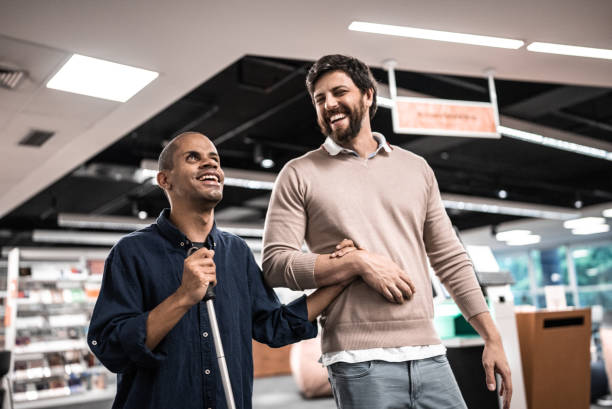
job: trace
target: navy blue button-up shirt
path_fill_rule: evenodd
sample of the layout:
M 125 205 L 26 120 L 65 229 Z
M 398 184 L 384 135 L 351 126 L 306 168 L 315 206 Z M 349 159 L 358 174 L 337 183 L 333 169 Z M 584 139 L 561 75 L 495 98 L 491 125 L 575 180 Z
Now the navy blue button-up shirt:
M 146 346 L 146 323 L 149 312 L 177 290 L 181 282 L 184 260 L 192 243 L 169 220 L 169 210 L 165 209 L 153 225 L 123 237 L 112 249 L 106 261 L 101 290 L 94 309 L 88 333 L 88 346 L 108 369 L 118 374 L 118 388 L 113 408 L 197 409 L 214 408 L 225 409 L 226 404 L 207 311 L 204 301 L 194 305 L 173 328 L 152 352 Z M 273 290 L 264 283 L 261 271 L 244 241 L 235 235 L 219 230 L 214 225 L 206 241 L 214 244 L 217 279 L 215 309 L 237 408 L 251 408 L 253 371 L 252 339 L 277 347 L 316 336 L 317 326 L 308 322 L 305 296 L 287 305 L 281 305 Z

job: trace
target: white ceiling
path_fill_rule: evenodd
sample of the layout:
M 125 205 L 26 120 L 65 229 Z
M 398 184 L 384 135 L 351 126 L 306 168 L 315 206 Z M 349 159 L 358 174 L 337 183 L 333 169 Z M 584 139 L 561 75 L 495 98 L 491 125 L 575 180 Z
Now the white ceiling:
M 29 71 L 30 77 L 16 91 L 0 90 L 0 217 L 101 150 L 162 109 L 245 54 L 250 54 L 314 60 L 324 54 L 337 52 L 354 55 L 375 66 L 380 66 L 382 60 L 391 57 L 397 60 L 399 69 L 478 76 L 488 67 L 493 67 L 500 78 L 612 87 L 612 61 L 531 53 L 525 50 L 507 50 L 388 37 L 347 31 L 347 25 L 354 20 L 358 20 L 521 39 L 527 41 L 546 41 L 612 49 L 612 3 L 608 0 L 519 0 L 411 1 L 359 2 L 346 0 L 298 2 L 289 0 L 247 1 L 100 1 L 64 0 L 60 2 L 0 0 L 0 62 L 7 62 Z M 45 89 L 46 82 L 73 52 L 161 72 L 159 78 L 126 103 L 121 104 Z M 55 131 L 56 135 L 41 148 L 22 147 L 16 144 L 32 127 Z

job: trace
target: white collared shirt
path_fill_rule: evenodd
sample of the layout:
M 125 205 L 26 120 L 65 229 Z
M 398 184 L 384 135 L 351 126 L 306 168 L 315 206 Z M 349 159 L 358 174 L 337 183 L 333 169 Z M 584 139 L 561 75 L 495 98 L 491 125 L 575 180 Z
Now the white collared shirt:
M 324 150 L 332 156 L 336 156 L 340 153 L 350 154 L 356 156 L 360 156 L 357 152 L 351 149 L 345 148 L 336 143 L 331 137 L 327 137 L 325 141 L 322 146 Z M 378 146 L 376 150 L 368 155 L 366 159 L 370 159 L 377 155 L 382 148 L 388 153 L 392 151 L 392 149 L 386 141 L 385 137 L 381 134 L 377 132 L 373 132 L 372 134 L 374 138 L 378 143 Z

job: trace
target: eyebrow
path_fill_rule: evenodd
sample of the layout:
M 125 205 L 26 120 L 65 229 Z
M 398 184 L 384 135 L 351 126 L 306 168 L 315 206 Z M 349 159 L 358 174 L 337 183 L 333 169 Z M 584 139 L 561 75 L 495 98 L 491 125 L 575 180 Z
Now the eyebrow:
M 183 153 L 183 156 L 188 156 L 192 154 L 194 154 L 200 156 L 201 156 L 201 153 L 199 151 L 195 150 L 190 150 Z M 219 159 L 219 154 L 216 152 L 213 151 L 208 153 L 208 156 L 211 157 Z
M 330 90 L 333 92 L 336 91 L 341 88 L 348 88 L 348 86 L 344 85 L 339 85 L 334 87 Z M 320 93 L 315 93 L 313 99 L 315 100 L 323 94 L 325 93 L 323 92 L 318 92 Z

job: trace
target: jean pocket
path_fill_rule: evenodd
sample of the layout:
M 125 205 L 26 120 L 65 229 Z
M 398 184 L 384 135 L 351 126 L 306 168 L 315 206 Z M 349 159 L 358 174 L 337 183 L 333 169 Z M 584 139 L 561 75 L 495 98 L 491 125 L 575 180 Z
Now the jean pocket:
M 448 361 L 447 357 L 444 353 L 443 355 L 434 356 L 429 359 L 433 360 L 434 362 L 441 363 L 447 363 Z
M 371 370 L 374 364 L 373 361 L 366 361 L 364 362 L 355 363 L 337 362 L 331 365 L 330 366 L 331 373 L 334 377 L 338 377 L 348 379 L 353 379 L 362 377 L 367 375 Z

